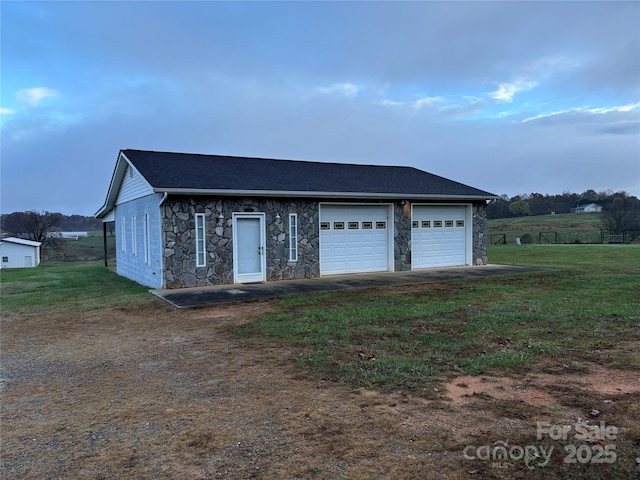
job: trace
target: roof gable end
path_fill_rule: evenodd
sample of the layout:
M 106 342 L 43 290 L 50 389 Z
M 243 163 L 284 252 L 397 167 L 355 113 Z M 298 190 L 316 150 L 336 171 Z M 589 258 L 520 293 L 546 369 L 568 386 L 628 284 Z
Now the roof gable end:
M 117 203 L 121 203 L 153 193 L 153 188 L 127 157 L 122 149 L 119 153 L 109 187 L 104 205 L 94 214 L 98 218 L 106 218 Z

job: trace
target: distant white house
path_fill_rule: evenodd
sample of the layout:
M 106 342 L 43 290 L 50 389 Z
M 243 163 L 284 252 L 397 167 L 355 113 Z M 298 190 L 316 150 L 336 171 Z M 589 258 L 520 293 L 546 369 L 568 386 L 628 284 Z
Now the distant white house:
M 38 266 L 40 262 L 40 250 L 41 242 L 30 241 L 12 237 L 0 239 L 0 253 L 1 259 L 0 268 L 25 268 Z
M 602 211 L 602 206 L 598 205 L 594 203 L 579 205 L 576 207 L 571 209 L 569 213 L 598 213 Z

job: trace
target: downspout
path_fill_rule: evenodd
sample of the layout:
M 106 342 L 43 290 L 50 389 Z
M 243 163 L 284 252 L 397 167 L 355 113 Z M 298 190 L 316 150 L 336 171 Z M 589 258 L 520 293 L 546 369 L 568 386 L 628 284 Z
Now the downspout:
M 103 227 L 103 240 L 104 260 L 104 266 L 108 268 L 108 261 L 107 240 L 107 229 L 106 222 L 102 221 Z

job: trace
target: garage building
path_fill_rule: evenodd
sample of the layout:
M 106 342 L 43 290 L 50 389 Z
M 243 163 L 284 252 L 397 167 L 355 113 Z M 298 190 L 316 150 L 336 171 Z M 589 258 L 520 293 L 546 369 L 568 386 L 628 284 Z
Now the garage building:
M 153 288 L 175 288 L 218 284 L 257 282 L 367 272 L 402 271 L 425 268 L 486 264 L 486 204 L 496 195 L 411 167 L 349 164 L 129 150 L 122 150 L 119 154 L 104 204 L 96 214 L 98 218 L 115 223 L 118 273 Z

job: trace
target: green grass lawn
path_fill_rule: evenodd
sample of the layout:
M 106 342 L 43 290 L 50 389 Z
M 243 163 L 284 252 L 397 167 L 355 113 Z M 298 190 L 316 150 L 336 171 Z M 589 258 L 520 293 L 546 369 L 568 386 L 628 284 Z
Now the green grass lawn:
M 26 269 L 3 269 L 0 274 L 0 298 L 3 315 L 14 313 L 22 315 L 33 315 L 66 313 L 73 315 L 88 311 L 112 307 L 118 305 L 149 301 L 153 298 L 147 288 L 116 274 L 97 263 L 85 264 L 46 262 L 36 268 Z
M 534 245 L 530 246 L 496 246 L 489 250 L 491 263 L 551 267 L 552 271 L 454 282 L 405 291 L 400 289 L 374 290 L 292 297 L 279 300 L 276 309 L 254 322 L 233 329 L 237 335 L 250 342 L 275 342 L 299 349 L 298 364 L 332 380 L 345 381 L 353 385 L 388 391 L 401 389 L 428 396 L 433 389 L 430 382 L 464 373 L 523 371 L 547 360 L 573 363 L 590 362 L 621 368 L 640 369 L 637 347 L 640 333 L 640 245 Z

